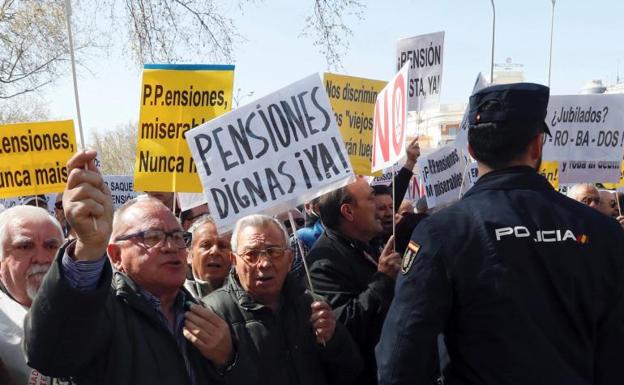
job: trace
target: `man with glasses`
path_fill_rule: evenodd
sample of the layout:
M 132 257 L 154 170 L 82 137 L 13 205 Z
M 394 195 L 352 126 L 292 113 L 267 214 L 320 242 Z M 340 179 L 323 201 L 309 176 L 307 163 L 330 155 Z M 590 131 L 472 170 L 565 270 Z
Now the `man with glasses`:
M 245 384 L 298 385 L 352 384 L 363 365 L 354 343 L 342 325 L 338 324 L 329 306 L 324 302 L 313 299 L 289 273 L 293 255 L 287 245 L 287 234 L 278 220 L 264 215 L 251 215 L 238 221 L 232 234 L 233 264 L 235 268 L 225 286 L 212 293 L 204 299 L 204 303 L 230 324 L 239 367 L 248 375 Z M 199 332 L 197 342 L 198 346 L 208 342 L 208 334 Z
M 76 239 L 62 247 L 42 284 L 40 294 L 34 302 L 25 322 L 25 350 L 29 364 L 44 374 L 69 379 L 78 384 L 150 384 L 178 384 L 197 385 L 214 383 L 210 378 L 220 379 L 235 375 L 235 371 L 226 372 L 221 370 L 232 366 L 231 343 L 228 325 L 213 313 L 196 305 L 191 305 L 191 311 L 185 313 L 185 303 L 194 299 L 182 288 L 186 270 L 186 236 L 171 211 L 158 200 L 147 197 L 130 200 L 112 216 L 111 195 L 94 163 L 96 152 L 89 151 L 76 154 L 67 164 L 69 175 L 62 201 L 66 218 L 76 232 Z M 197 331 L 192 321 L 198 317 L 211 319 L 210 341 L 199 350 L 185 339 Z

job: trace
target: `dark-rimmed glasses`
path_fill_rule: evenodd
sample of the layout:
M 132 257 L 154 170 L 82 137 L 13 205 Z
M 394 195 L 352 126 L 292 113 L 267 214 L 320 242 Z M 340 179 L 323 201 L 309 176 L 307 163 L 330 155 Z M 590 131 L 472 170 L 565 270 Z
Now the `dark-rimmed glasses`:
M 115 242 L 120 241 L 129 240 L 133 238 L 139 238 L 142 244 L 149 248 L 157 246 L 161 246 L 165 244 L 167 238 L 170 238 L 173 245 L 179 249 L 183 249 L 187 247 L 191 238 L 190 233 L 180 230 L 165 231 L 158 229 L 151 229 L 149 230 L 143 231 L 119 236 L 114 239 Z
M 251 265 L 256 265 L 260 260 L 263 255 L 272 262 L 280 259 L 284 256 L 287 249 L 276 246 L 268 247 L 264 249 L 245 249 L 241 252 L 233 253 L 247 263 Z

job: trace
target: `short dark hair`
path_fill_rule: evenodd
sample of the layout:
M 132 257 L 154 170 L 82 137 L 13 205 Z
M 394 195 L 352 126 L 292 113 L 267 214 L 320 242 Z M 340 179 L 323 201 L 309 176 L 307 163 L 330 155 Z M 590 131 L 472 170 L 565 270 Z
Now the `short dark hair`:
M 392 195 L 392 191 L 390 186 L 382 185 L 373 185 L 372 188 L 375 196 L 386 195 Z
M 534 122 L 507 122 L 485 123 L 470 125 L 468 133 L 468 141 L 473 150 L 475 159 L 493 169 L 498 169 L 506 167 L 513 161 L 521 157 L 527 149 L 530 142 L 536 136 L 543 132 L 543 122 L 532 121 Z
M 337 230 L 341 220 L 341 206 L 346 203 L 353 203 L 353 198 L 347 190 L 348 185 L 321 196 L 318 201 L 320 218 L 325 227 L 332 229 Z

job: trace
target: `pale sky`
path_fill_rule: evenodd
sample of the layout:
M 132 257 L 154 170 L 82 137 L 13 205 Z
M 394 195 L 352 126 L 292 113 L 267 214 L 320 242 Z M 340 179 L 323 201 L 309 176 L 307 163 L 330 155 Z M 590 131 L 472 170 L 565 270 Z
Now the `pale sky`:
M 388 0 L 384 1 L 362 0 L 366 5 L 362 20 L 347 18 L 354 35 L 350 37 L 350 47 L 343 59 L 343 69 L 337 73 L 383 80 L 389 80 L 394 75 L 396 43 L 398 39 L 445 30 L 444 64 L 441 103 L 466 103 L 477 73 L 482 72 L 489 78 L 492 17 L 491 3 L 487 0 Z M 247 40 L 236 47 L 234 54 L 236 68 L 234 90 L 241 88 L 244 94 L 252 90 L 255 96 L 242 100 L 244 104 L 315 72 L 323 73 L 328 69 L 325 60 L 310 38 L 299 36 L 307 15 L 312 13 L 312 0 L 265 0 L 248 5 L 243 16 L 234 8 L 231 15 Z M 607 85 L 615 83 L 618 65 L 624 78 L 624 45 L 620 42 L 624 34 L 624 2 L 616 0 L 558 0 L 556 4 L 551 89 L 553 94 L 575 94 L 591 79 L 600 79 Z M 128 58 L 113 55 L 90 60 L 85 63 L 90 71 L 80 71 L 78 80 L 83 123 L 87 139 L 91 130 L 105 130 L 131 121 L 138 122 L 141 75 L 141 70 Z M 547 84 L 551 10 L 551 0 L 496 0 L 496 34 L 495 63 L 503 63 L 507 57 L 524 66 L 525 81 Z M 42 94 L 53 119 L 76 119 L 70 68 L 68 63 L 67 75 Z M 187 63 L 198 63 L 190 58 Z

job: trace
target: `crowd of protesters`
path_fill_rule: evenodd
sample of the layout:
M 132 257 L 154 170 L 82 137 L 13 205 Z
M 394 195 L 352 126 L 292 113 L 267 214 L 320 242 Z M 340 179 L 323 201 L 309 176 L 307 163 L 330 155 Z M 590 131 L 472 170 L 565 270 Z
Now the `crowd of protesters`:
M 470 98 L 469 150 L 478 163 L 480 178 L 460 201 L 432 214 L 424 201 L 410 202 L 403 200 L 420 152 L 417 139 L 407 145 L 405 166 L 393 178 L 394 187 L 372 186 L 363 178 L 274 217 L 258 214 L 239 219 L 231 233 L 219 233 L 206 205 L 175 213 L 172 193 L 151 193 L 132 199 L 114 212 L 111 195 L 94 163 L 94 151 L 78 152 L 68 163 L 67 189 L 56 197 L 53 216 L 39 196 L 0 213 L 0 384 L 104 384 L 109 385 L 174 384 L 475 384 L 624 384 L 624 315 L 624 219 L 618 194 L 585 183 L 572 187 L 565 197 L 538 174 L 544 135 L 549 134 L 544 122 L 549 89 L 527 83 L 488 87 Z

